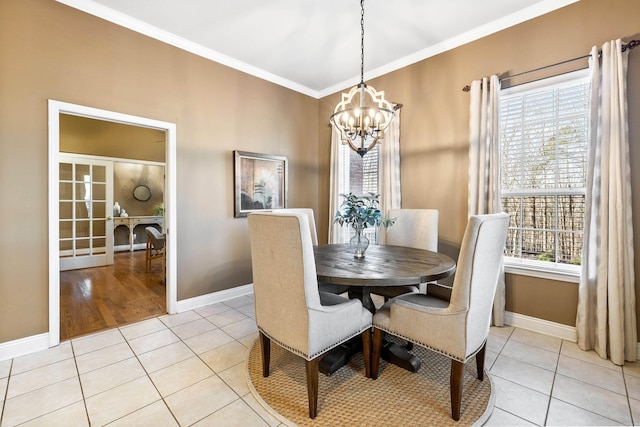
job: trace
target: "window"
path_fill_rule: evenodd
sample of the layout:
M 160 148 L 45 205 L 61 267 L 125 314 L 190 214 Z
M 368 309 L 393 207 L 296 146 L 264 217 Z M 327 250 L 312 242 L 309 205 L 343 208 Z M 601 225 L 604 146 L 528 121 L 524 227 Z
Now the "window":
M 373 148 L 362 157 L 354 151 L 350 149 L 348 145 L 341 145 L 342 169 L 340 172 L 340 193 L 345 194 L 351 192 L 359 196 L 366 195 L 369 193 L 378 193 L 378 166 L 379 152 L 378 147 L 377 143 Z M 341 227 L 342 241 L 347 242 L 355 233 L 352 227 Z M 372 243 L 377 241 L 377 228 L 367 228 L 363 231 Z
M 502 207 L 511 217 L 505 252 L 507 266 L 515 264 L 535 269 L 562 269 L 578 273 L 582 248 L 587 172 L 587 143 L 589 127 L 589 106 L 590 86 L 587 72 L 584 70 L 503 90 L 500 94 L 501 193 Z

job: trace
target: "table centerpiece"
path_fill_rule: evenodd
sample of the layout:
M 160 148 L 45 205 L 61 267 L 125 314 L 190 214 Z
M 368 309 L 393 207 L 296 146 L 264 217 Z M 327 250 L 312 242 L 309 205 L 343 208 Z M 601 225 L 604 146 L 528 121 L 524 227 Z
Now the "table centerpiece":
M 334 218 L 334 222 L 342 226 L 346 224 L 354 228 L 355 234 L 350 240 L 350 245 L 354 252 L 354 258 L 364 258 L 365 252 L 369 245 L 369 240 L 363 233 L 364 228 L 382 226 L 387 227 L 392 226 L 396 219 L 391 219 L 385 218 L 379 208 L 379 201 L 380 195 L 373 193 L 359 197 L 351 193 L 339 195 L 345 198 Z

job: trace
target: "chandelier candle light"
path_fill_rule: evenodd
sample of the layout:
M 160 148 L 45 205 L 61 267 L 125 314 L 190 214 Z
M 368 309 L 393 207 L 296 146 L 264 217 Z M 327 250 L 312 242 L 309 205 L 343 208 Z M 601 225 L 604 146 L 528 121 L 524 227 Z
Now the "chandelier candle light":
M 377 92 L 374 88 L 364 83 L 364 0 L 361 0 L 361 54 L 360 83 L 352 88 L 347 94 L 343 93 L 341 99 L 330 118 L 330 122 L 339 132 L 343 144 L 347 144 L 362 157 L 376 145 L 395 116 L 394 106 L 384 98 L 384 91 Z

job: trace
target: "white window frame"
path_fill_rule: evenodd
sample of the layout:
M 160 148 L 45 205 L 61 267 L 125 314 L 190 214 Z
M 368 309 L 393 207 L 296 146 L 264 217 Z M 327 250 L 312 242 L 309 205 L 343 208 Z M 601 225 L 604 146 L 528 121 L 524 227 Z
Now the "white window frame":
M 580 283 L 581 266 L 525 259 L 503 256 L 505 273 L 528 276 L 574 283 Z M 511 95 L 516 93 L 520 95 L 541 90 L 550 86 L 556 86 L 564 83 L 571 84 L 578 82 L 589 82 L 589 69 L 584 69 L 568 73 L 501 90 L 499 96 L 501 97 Z M 568 192 L 559 191 L 555 194 L 567 193 L 575 193 L 570 191 Z M 510 195 L 519 195 L 515 192 L 511 192 Z M 587 128 L 591 127 L 587 124 Z

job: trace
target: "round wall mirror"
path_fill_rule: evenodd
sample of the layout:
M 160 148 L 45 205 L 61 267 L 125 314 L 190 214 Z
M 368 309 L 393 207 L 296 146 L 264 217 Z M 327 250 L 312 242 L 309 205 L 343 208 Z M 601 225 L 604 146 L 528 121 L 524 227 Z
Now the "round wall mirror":
M 134 198 L 139 201 L 148 201 L 151 197 L 151 190 L 145 185 L 138 185 L 138 186 L 134 188 L 133 193 Z

